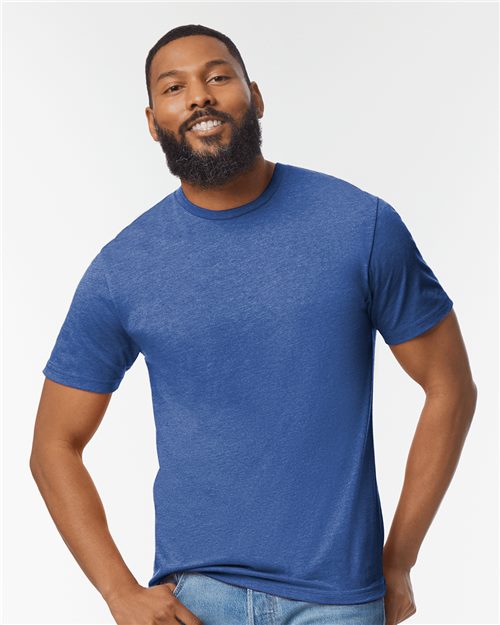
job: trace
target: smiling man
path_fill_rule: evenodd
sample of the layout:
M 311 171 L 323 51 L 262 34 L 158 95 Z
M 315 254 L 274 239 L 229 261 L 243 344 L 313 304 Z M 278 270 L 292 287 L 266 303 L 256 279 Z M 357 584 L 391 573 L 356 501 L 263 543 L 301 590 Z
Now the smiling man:
M 264 159 L 261 150 L 262 96 L 232 41 L 220 32 L 191 24 L 169 31 L 151 50 L 145 63 L 149 105 L 145 110 L 150 134 L 163 150 L 169 170 L 182 184 L 118 233 L 96 254 L 80 281 L 46 366 L 30 466 L 55 523 L 85 573 L 104 597 L 117 624 L 281 625 L 330 624 L 396 625 L 416 611 L 410 577 L 421 544 L 454 473 L 474 413 L 477 393 L 452 301 L 424 259 L 398 212 L 381 198 L 333 175 Z M 153 488 L 156 520 L 154 573 L 145 588 L 127 567 L 109 533 L 102 504 L 82 460 L 82 451 L 98 428 L 111 397 L 140 353 L 145 357 L 152 391 L 159 468 Z M 403 369 L 427 394 L 408 459 L 401 496 L 386 543 L 376 478 L 372 424 L 373 370 L 377 329 Z M 407 418 L 416 410 L 409 404 Z
M 189 42 L 190 53 L 186 54 L 184 37 L 161 47 L 150 55 L 147 69 L 150 98 L 150 105 L 146 110 L 151 134 L 155 140 L 159 141 L 165 154 L 170 171 L 181 179 L 190 196 L 200 191 L 205 195 L 208 190 L 225 185 L 232 181 L 236 192 L 241 183 L 236 184 L 235 177 L 251 170 L 252 179 L 257 168 L 269 172 L 270 163 L 265 163 L 261 153 L 261 132 L 259 121 L 263 111 L 263 103 L 256 83 L 247 82 L 242 67 L 219 40 L 205 36 L 192 36 Z M 209 86 L 214 95 L 207 98 L 207 92 L 194 96 L 197 106 L 186 108 L 186 100 L 199 83 Z M 173 69 L 161 70 L 174 64 Z M 214 58 L 206 59 L 210 52 Z M 206 99 L 198 101 L 199 96 Z

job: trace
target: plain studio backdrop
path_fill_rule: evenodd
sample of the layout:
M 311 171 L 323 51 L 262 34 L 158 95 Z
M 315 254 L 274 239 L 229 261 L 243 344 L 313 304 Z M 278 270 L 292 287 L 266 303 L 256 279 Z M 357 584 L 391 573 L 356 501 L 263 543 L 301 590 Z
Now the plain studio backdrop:
M 15 624 L 113 623 L 108 607 L 77 564 L 56 529 L 28 468 L 33 426 L 43 381 L 42 372 L 80 277 L 95 254 L 125 226 L 181 184 L 169 173 L 161 147 L 149 136 L 144 110 L 148 102 L 143 68 L 148 51 L 165 32 L 184 23 L 204 24 L 228 34 L 239 48 L 251 78 L 257 82 L 264 98 L 263 155 L 269 160 L 293 164 L 335 175 L 387 200 L 403 216 L 422 254 L 455 304 L 479 392 L 477 411 L 453 481 L 426 537 L 411 575 L 417 610 L 407 623 L 498 623 L 498 353 L 498 221 L 497 209 L 498 5 L 494 3 L 116 3 L 4 3 L 3 79 L 5 317 L 3 387 L 3 622 Z M 158 469 L 150 388 L 145 361 L 141 354 L 113 397 L 103 423 L 84 452 L 84 460 L 102 497 L 112 534 L 128 566 L 144 586 L 152 574 L 154 547 L 153 481 Z M 424 391 L 404 373 L 381 336 L 377 334 L 374 410 L 374 431 L 378 481 L 387 536 L 401 490 L 407 454 L 424 401 Z

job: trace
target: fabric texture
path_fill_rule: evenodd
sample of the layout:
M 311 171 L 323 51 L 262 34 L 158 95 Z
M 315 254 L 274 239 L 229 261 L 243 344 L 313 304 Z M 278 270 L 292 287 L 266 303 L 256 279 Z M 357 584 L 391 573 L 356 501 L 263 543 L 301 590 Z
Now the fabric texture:
M 292 599 L 329 604 L 353 604 L 380 599 L 386 591 L 382 568 L 384 526 L 376 478 L 372 426 L 374 348 L 377 329 L 388 345 L 408 341 L 434 326 L 450 312 L 453 303 L 423 258 L 402 218 L 388 202 L 334 176 L 288 164 L 277 163 L 270 183 L 256 200 L 221 212 L 194 205 L 180 187 L 138 217 L 101 248 L 82 277 L 43 373 L 55 382 L 94 392 L 113 393 L 140 353 L 144 356 L 151 385 L 159 467 L 153 486 L 155 509 L 155 562 L 150 587 L 174 571 L 201 572 L 217 580 Z

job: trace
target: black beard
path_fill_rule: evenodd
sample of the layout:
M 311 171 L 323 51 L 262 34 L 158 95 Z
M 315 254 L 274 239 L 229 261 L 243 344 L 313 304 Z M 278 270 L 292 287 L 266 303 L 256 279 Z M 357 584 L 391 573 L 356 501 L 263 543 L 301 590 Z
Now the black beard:
M 229 143 L 225 145 L 218 134 L 199 138 L 202 142 L 208 145 L 218 145 L 218 150 L 201 152 L 192 148 L 185 138 L 186 129 L 181 130 L 181 137 L 179 141 L 173 132 L 162 129 L 154 122 L 159 141 L 166 158 L 167 166 L 172 174 L 191 184 L 205 189 L 222 186 L 239 174 L 249 170 L 254 163 L 257 156 L 261 154 L 261 128 L 255 107 L 251 101 L 240 126 L 237 125 L 232 117 L 209 107 L 204 110 L 207 116 L 212 115 L 231 125 L 232 129 Z

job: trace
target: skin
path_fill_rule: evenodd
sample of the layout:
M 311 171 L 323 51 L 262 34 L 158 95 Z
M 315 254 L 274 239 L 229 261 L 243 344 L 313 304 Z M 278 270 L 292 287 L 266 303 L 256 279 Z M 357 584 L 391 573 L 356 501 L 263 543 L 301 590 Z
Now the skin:
M 30 461 L 30 469 L 53 520 L 67 546 L 90 581 L 102 595 L 118 625 L 152 625 L 159 622 L 168 625 L 199 625 L 202 621 L 171 594 L 175 583 L 167 583 L 149 588 L 141 586 L 124 561 L 109 531 L 103 505 L 93 481 L 83 462 L 83 452 L 102 421 L 112 395 L 85 391 L 62 385 L 45 377 L 36 417 Z M 389 347 L 404 371 L 425 391 L 425 401 L 410 449 L 400 498 L 383 552 L 383 569 L 387 587 L 385 605 L 387 625 L 396 625 L 415 613 L 416 609 L 410 577 L 411 568 L 415 565 L 420 547 L 455 472 L 476 406 L 477 394 L 456 314 L 453 310 L 430 330 L 411 340 Z M 161 98 L 161 86 L 153 84 L 154 106 L 146 109 L 149 130 L 154 140 L 158 140 L 154 122 L 179 136 L 194 113 L 209 104 L 239 122 L 252 97 L 260 116 L 263 112 L 263 101 L 256 84 L 247 85 L 237 63 L 218 40 L 203 36 L 193 36 L 172 42 L 160 50 L 152 65 L 152 76 L 174 67 L 182 70 L 182 93 L 175 97 Z M 210 189 L 201 189 L 183 182 L 183 191 L 192 202 L 209 209 L 220 210 L 240 205 L 257 198 L 269 182 L 274 166 L 260 155 L 252 168 L 221 187 Z M 235 80 L 223 87 L 210 81 L 202 69 L 206 59 L 225 56 L 233 65 Z M 205 142 L 194 136 L 187 137 L 196 150 L 217 150 L 220 144 Z M 220 141 L 229 141 L 232 129 L 230 125 L 224 128 Z
M 155 141 L 160 141 L 155 122 L 164 130 L 171 132 L 180 141 L 183 137 L 194 150 L 214 153 L 222 145 L 227 144 L 234 129 L 229 123 L 223 124 L 218 132 L 220 143 L 216 143 L 187 130 L 188 126 L 207 107 L 216 110 L 233 119 L 236 124 L 240 124 L 249 105 L 252 100 L 259 118 L 263 116 L 264 104 L 260 90 L 254 80 L 248 87 L 241 67 L 222 42 L 212 37 L 197 35 L 178 39 L 161 48 L 152 60 L 150 72 L 151 79 L 150 84 L 153 106 L 145 109 L 150 134 Z M 220 187 L 205 189 L 181 180 L 182 189 L 189 200 L 198 205 L 213 210 L 222 210 L 238 206 L 256 199 L 264 190 L 269 183 L 276 163 L 265 160 L 262 154 L 258 154 L 252 167 Z M 206 62 L 215 59 L 224 59 L 228 64 L 215 66 L 207 71 L 205 67 Z M 161 73 L 174 69 L 180 73 L 176 76 L 157 80 Z M 229 80 L 219 81 L 213 79 L 221 74 Z

